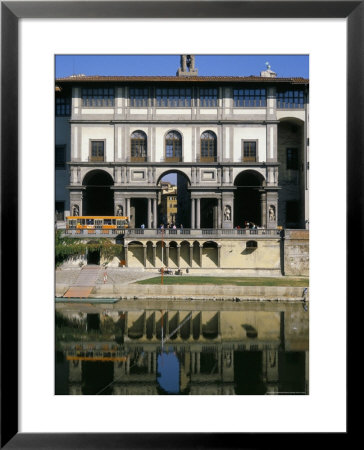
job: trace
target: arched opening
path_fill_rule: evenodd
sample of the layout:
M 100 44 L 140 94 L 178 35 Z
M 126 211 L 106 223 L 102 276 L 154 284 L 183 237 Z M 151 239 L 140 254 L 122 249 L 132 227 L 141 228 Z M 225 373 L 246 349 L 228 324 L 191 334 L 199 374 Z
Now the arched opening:
M 281 163 L 279 167 L 279 184 L 281 188 L 279 195 L 280 200 L 278 214 L 278 224 L 288 228 L 305 228 L 304 218 L 305 219 L 304 203 L 306 180 L 306 174 L 304 148 L 304 122 L 295 118 L 286 118 L 281 120 L 278 126 L 278 159 Z
M 181 242 L 180 253 L 180 267 L 191 267 L 190 254 L 190 246 L 189 242 L 185 241 L 183 241 Z
M 218 247 L 216 242 L 210 241 L 208 241 L 203 244 L 202 257 L 202 265 L 207 268 L 209 267 L 214 268 L 218 266 Z
M 168 266 L 174 268 L 180 267 L 179 266 L 179 264 L 177 252 L 177 244 L 175 241 L 171 241 L 169 244 L 169 257 Z
M 90 249 L 90 247 L 87 251 L 87 264 L 90 265 L 99 265 L 100 263 L 100 250 L 98 249 Z
M 148 241 L 147 244 L 147 261 L 146 261 L 148 266 L 150 267 L 154 267 L 155 261 L 154 262 L 153 244 L 151 241 Z
M 190 227 L 191 217 L 191 204 L 189 187 L 190 185 L 190 181 L 184 173 L 176 170 L 171 170 L 164 173 L 160 178 L 158 182 L 160 189 L 158 196 L 158 224 L 164 224 L 165 227 L 173 227 L 174 225 L 178 228 L 186 228 Z
M 142 243 L 138 241 L 134 241 L 129 243 L 127 247 L 128 249 L 128 266 L 131 267 L 143 267 L 144 265 L 144 248 Z
M 113 192 L 110 187 L 114 184 L 111 176 L 106 172 L 102 170 L 93 170 L 85 175 L 83 182 L 83 186 L 87 186 L 83 194 L 83 215 L 114 215 L 114 205 Z
M 245 222 L 253 223 L 261 227 L 262 223 L 260 197 L 259 189 L 262 185 L 263 181 L 263 176 L 255 171 L 246 170 L 240 173 L 236 178 L 234 184 L 237 188 L 234 197 L 234 226 L 245 227 Z

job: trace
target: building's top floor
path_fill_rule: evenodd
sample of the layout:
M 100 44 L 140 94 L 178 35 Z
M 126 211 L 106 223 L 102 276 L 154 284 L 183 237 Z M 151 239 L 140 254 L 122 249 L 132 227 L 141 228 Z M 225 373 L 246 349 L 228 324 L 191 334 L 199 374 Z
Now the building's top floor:
M 93 114 L 92 110 L 98 110 L 107 109 L 102 114 L 122 115 L 131 108 L 138 114 L 148 114 L 146 108 L 158 109 L 162 115 L 164 109 L 176 109 L 180 112 L 184 109 L 197 108 L 203 109 L 205 114 L 211 114 L 212 108 L 228 111 L 229 109 L 240 110 L 246 109 L 255 110 L 253 114 L 266 113 L 267 108 L 282 109 L 303 109 L 308 102 L 308 92 L 309 80 L 304 78 L 285 78 L 258 76 L 240 77 L 222 76 L 98 76 L 74 75 L 69 77 L 56 79 L 56 115 L 74 116 L 78 119 L 82 114 L 86 120 L 88 114 Z

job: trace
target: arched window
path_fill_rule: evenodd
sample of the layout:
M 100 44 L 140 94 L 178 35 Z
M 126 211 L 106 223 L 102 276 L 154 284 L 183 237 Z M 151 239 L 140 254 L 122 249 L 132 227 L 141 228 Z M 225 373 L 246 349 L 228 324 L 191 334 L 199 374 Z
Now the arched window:
M 142 131 L 136 131 L 132 133 L 131 138 L 131 162 L 142 162 L 147 161 L 147 138 L 146 134 Z
M 211 131 L 205 131 L 201 136 L 201 156 L 200 158 L 202 162 L 215 162 L 217 159 L 217 139 L 215 134 Z
M 175 131 L 171 131 L 166 135 L 165 142 L 165 160 L 174 162 L 182 161 L 182 137 L 179 132 Z

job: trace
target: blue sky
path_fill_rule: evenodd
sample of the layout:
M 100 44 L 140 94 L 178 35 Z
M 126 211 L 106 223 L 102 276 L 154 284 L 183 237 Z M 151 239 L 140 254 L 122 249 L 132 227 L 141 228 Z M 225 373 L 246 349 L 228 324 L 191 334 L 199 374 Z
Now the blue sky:
M 161 75 L 174 76 L 180 64 L 180 55 L 56 55 L 56 78 L 66 77 L 73 74 L 123 76 Z M 278 77 L 300 77 L 309 78 L 309 55 L 196 55 L 195 63 L 199 76 L 241 76 L 258 75 L 266 68 L 265 63 L 269 62 L 272 70 L 276 72 Z

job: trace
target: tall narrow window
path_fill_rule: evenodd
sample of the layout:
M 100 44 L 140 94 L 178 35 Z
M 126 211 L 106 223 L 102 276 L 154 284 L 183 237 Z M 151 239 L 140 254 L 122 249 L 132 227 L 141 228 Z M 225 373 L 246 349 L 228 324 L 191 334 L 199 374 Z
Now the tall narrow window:
M 201 136 L 201 158 L 200 158 L 202 162 L 215 162 L 217 158 L 217 148 L 216 144 L 217 140 L 216 135 L 211 131 L 205 131 Z
M 256 148 L 257 144 L 256 141 L 244 141 L 243 144 L 243 162 L 255 162 L 256 160 Z
M 91 151 L 90 160 L 94 162 L 100 161 L 104 161 L 104 141 L 91 141 Z
M 179 132 L 175 131 L 170 131 L 167 135 L 165 139 L 165 157 L 166 161 L 176 162 L 178 161 L 182 161 L 182 138 Z
M 147 161 L 147 138 L 146 134 L 142 131 L 137 131 L 133 132 L 131 136 L 131 161 L 134 162 L 142 162 Z

